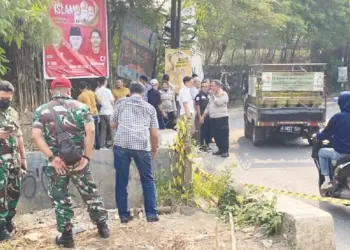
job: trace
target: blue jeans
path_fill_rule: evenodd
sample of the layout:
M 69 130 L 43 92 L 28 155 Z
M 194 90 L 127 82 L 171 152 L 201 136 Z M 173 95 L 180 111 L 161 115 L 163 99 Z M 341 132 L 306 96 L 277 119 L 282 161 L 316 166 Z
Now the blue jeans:
M 319 152 L 320 171 L 323 176 L 330 176 L 329 170 L 330 170 L 331 165 L 331 161 L 336 161 L 346 155 L 347 154 L 341 154 L 337 152 L 332 148 L 321 148 Z
M 157 216 L 157 207 L 156 202 L 157 202 L 155 181 L 153 176 L 152 165 L 151 153 L 148 151 L 135 150 L 123 148 L 115 145 L 113 149 L 114 153 L 114 167 L 116 171 L 116 181 L 115 192 L 116 200 L 119 216 L 121 220 L 126 219 L 130 216 L 130 212 L 128 208 L 128 197 L 127 188 L 128 184 L 131 159 L 133 159 L 138 169 L 141 181 L 143 191 L 145 212 L 147 218 L 151 218 Z
M 159 126 L 160 131 L 161 130 L 165 129 L 165 119 L 162 115 L 158 115 L 157 117 Z

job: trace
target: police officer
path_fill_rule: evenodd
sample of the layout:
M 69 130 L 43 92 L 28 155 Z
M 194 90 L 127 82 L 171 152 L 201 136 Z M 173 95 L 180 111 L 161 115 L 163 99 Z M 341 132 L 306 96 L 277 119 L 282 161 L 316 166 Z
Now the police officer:
M 72 232 L 72 221 L 73 215 L 72 204 L 72 200 L 68 191 L 69 180 L 71 180 L 78 190 L 83 200 L 88 207 L 88 211 L 91 219 L 97 226 L 99 234 L 102 238 L 109 238 L 109 232 L 107 222 L 108 213 L 104 207 L 102 198 L 98 191 L 96 183 L 94 182 L 89 164 L 93 149 L 95 128 L 93 118 L 89 110 L 88 106 L 71 98 L 71 83 L 67 78 L 59 77 L 52 81 L 51 88 L 52 100 L 36 109 L 33 119 L 32 137 L 34 142 L 40 150 L 47 158 L 47 166 L 44 171 L 50 182 L 50 186 L 49 195 L 53 201 L 54 206 L 56 210 L 57 228 L 61 235 L 56 238 L 56 244 L 65 247 L 74 247 L 74 242 Z M 76 148 L 81 154 L 80 160 L 72 166 L 68 166 L 63 158 L 58 155 L 61 145 L 57 143 L 58 133 L 57 134 L 58 126 L 64 131 L 68 133 Z M 56 123 L 57 119 L 60 123 Z
M 24 171 L 27 166 L 23 139 L 18 120 L 19 118 L 18 114 L 14 109 L 10 107 L 14 92 L 14 87 L 9 81 L 0 81 L 0 241 L 6 240 L 10 238 L 10 233 L 14 230 L 14 226 L 12 220 L 16 213 L 16 208 L 20 195 L 20 189 L 22 172 L 21 167 Z

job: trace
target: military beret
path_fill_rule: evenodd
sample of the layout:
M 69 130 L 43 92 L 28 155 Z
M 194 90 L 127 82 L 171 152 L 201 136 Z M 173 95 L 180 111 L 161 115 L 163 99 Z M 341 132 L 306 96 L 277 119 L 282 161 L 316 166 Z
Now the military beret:
M 72 86 L 70 80 L 65 77 L 61 76 L 63 77 L 58 77 L 51 82 L 51 89 L 64 88 L 72 88 Z

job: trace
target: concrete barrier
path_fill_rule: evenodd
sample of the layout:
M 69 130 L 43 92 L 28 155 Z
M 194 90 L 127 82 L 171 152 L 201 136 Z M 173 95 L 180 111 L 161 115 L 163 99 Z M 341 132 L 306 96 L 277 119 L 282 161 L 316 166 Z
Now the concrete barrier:
M 25 213 L 37 210 L 51 208 L 52 204 L 47 194 L 46 190 L 48 186 L 48 182 L 45 175 L 42 175 L 42 168 L 45 163 L 45 159 L 42 153 L 38 152 L 27 152 L 28 169 L 28 173 L 22 184 L 22 194 L 18 206 L 18 213 Z M 114 159 L 112 150 L 102 150 L 100 151 L 94 151 L 91 161 L 91 167 L 93 176 L 99 188 L 100 193 L 103 197 L 105 205 L 107 209 L 113 209 L 116 207 L 115 200 L 115 171 L 113 165 Z M 176 135 L 176 132 L 172 130 L 165 130 L 161 132 L 160 147 L 153 163 L 155 172 L 158 172 L 163 169 L 170 169 L 169 145 L 173 142 Z M 128 191 L 129 195 L 129 203 L 130 207 L 141 207 L 143 203 L 142 189 L 138 172 L 134 162 L 131 163 Z M 69 189 L 73 199 L 74 204 L 79 206 L 83 204 L 79 194 L 71 183 Z
M 278 196 L 277 210 L 283 213 L 283 224 L 282 233 L 287 236 L 288 243 L 296 249 L 305 250 L 311 249 L 324 250 L 336 250 L 334 224 L 332 216 L 328 213 L 322 210 L 303 202 L 286 196 Z
M 318 208 L 296 199 L 282 195 L 278 195 L 277 204 L 276 209 L 281 212 L 283 216 L 282 233 L 287 239 L 288 242 L 294 249 L 303 250 L 315 249 L 320 250 L 336 250 L 334 223 L 332 215 Z M 235 184 L 234 187 L 239 193 L 248 194 L 249 190 L 245 188 L 243 184 Z M 263 194 L 267 199 L 271 199 L 276 195 L 268 192 Z

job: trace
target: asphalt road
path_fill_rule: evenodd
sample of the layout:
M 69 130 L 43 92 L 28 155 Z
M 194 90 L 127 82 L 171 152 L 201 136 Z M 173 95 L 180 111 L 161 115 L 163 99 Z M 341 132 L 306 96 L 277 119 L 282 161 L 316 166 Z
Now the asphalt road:
M 239 163 L 234 172 L 235 179 L 240 182 L 263 186 L 271 188 L 318 195 L 318 188 L 317 184 L 318 180 L 317 171 L 315 166 L 311 158 L 311 147 L 304 141 L 300 139 L 286 142 L 273 143 L 260 147 L 253 146 L 252 142 L 244 137 L 244 131 L 243 112 L 241 108 L 230 112 L 230 122 L 231 158 L 224 160 L 211 156 L 207 155 L 206 160 L 208 163 L 208 170 L 215 171 L 221 170 L 226 166 L 235 161 Z M 350 249 L 350 207 L 338 206 L 322 202 L 308 201 L 303 200 L 332 214 L 335 223 L 337 250 L 345 250 Z M 339 110 L 336 102 L 328 102 L 327 117 L 328 119 Z

